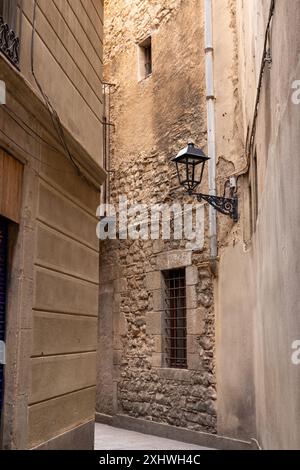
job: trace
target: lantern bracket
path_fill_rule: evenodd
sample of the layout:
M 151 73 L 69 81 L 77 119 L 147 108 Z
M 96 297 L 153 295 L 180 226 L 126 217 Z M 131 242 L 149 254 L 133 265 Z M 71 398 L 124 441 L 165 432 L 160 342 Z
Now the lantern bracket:
M 207 202 L 219 212 L 230 217 L 235 222 L 237 222 L 239 218 L 238 213 L 238 198 L 236 194 L 231 198 L 222 197 L 218 196 L 202 194 L 203 193 L 197 193 L 189 192 L 191 196 L 196 196 L 196 197 L 200 203 L 203 200 Z

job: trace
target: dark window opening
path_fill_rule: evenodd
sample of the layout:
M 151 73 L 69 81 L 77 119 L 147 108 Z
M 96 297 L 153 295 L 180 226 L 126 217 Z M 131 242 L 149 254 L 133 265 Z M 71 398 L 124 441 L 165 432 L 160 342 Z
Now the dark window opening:
M 140 53 L 139 61 L 140 63 L 140 79 L 142 79 L 146 78 L 152 74 L 152 42 L 151 37 L 149 37 L 139 45 Z
M 187 336 L 186 313 L 186 292 L 185 269 L 177 269 L 164 272 L 165 290 L 165 332 L 164 336 L 165 358 L 166 366 L 172 368 L 187 368 Z

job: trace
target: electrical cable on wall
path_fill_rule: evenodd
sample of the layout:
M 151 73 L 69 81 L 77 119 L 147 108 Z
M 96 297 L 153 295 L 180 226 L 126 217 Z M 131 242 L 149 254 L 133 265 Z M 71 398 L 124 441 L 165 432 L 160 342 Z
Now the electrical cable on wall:
M 270 31 L 273 19 L 275 12 L 276 0 L 271 0 L 270 8 L 269 13 L 268 20 L 265 32 L 263 53 L 261 63 L 260 72 L 255 103 L 254 110 L 254 114 L 252 122 L 251 131 L 249 130 L 247 135 L 248 149 L 246 149 L 247 155 L 251 155 L 251 150 L 252 152 L 255 137 L 257 120 L 262 88 L 264 74 L 267 63 L 270 64 L 271 60 L 270 54 L 268 50 L 268 43 L 270 39 Z M 247 157 L 247 162 L 245 167 L 241 170 L 236 172 L 234 176 L 238 178 L 243 175 L 249 172 L 250 164 L 250 158 Z
M 4 112 L 8 114 L 12 120 L 16 123 L 27 133 L 33 138 L 37 141 L 39 141 L 46 145 L 51 149 L 59 153 L 62 151 L 54 145 L 51 144 L 45 139 L 37 132 L 31 127 L 18 115 L 9 107 L 6 105 L 1 108 L 5 111 Z
M 46 166 L 60 173 L 67 174 L 74 174 L 73 172 L 69 171 L 62 171 L 62 170 L 47 163 L 42 161 L 41 159 L 34 155 L 19 144 L 11 137 L 7 134 L 0 128 L 0 131 L 5 138 L 7 139 L 24 153 L 31 157 L 32 158 L 40 162 L 41 164 Z M 3 147 L 3 150 L 7 151 L 5 147 Z M 1 144 L 0 148 L 2 148 Z M 30 137 L 34 138 L 33 136 Z

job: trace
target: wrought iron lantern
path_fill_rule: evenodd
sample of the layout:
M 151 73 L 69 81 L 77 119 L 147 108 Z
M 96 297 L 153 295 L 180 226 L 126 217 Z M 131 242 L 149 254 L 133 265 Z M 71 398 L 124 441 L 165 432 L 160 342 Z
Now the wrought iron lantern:
M 196 188 L 199 187 L 202 182 L 205 164 L 210 158 L 206 156 L 202 149 L 195 147 L 194 143 L 189 143 L 187 147 L 180 151 L 176 157 L 172 160 L 176 165 L 178 177 L 180 185 L 186 189 L 190 195 L 196 196 L 199 201 L 205 200 L 219 212 L 232 218 L 236 223 L 238 220 L 238 199 L 236 194 L 232 194 L 231 197 L 223 197 L 212 195 L 208 195 L 201 193 L 195 193 Z
M 180 184 L 188 191 L 194 191 L 201 183 L 203 176 L 206 161 L 210 160 L 204 153 L 201 149 L 196 148 L 193 143 L 189 143 L 187 147 L 180 151 L 174 160 L 177 170 L 178 177 Z

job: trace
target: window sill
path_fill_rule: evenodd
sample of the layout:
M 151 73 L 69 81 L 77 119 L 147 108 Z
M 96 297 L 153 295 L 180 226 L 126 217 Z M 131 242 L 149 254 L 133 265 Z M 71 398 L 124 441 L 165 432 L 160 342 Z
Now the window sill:
M 161 367 L 161 368 L 157 370 L 161 378 L 167 379 L 176 380 L 184 382 L 189 382 L 191 378 L 191 375 L 192 371 L 188 369 L 181 369 L 173 368 Z
M 152 73 L 146 77 L 141 78 L 137 81 L 140 83 L 143 83 L 151 79 L 152 77 Z

